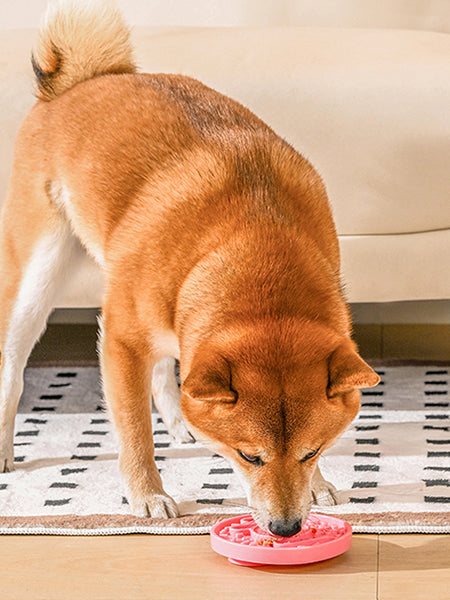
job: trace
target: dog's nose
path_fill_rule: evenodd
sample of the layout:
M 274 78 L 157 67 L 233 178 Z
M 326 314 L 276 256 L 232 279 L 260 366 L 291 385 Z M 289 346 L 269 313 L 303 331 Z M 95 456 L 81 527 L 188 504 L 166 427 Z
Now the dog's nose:
M 301 530 L 302 522 L 301 520 L 292 521 L 280 520 L 276 520 L 269 523 L 269 529 L 272 534 L 283 537 L 288 537 L 292 536 L 296 534 Z

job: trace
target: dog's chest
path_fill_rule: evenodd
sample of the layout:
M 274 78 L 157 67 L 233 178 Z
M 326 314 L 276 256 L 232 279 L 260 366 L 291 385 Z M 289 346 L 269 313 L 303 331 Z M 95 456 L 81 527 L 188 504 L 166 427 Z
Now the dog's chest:
M 178 338 L 174 332 L 169 330 L 159 330 L 153 333 L 152 339 L 154 350 L 158 358 L 158 360 L 168 356 L 180 359 L 180 352 Z

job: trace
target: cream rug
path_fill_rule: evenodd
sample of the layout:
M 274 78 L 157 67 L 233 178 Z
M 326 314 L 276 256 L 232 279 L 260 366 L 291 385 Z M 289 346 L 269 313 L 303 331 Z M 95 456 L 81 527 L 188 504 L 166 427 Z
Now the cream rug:
M 103 409 L 98 369 L 94 367 L 39 368 L 26 369 L 24 390 L 16 422 L 15 451 L 15 472 L 0 474 L 0 533 L 19 533 L 97 535 L 124 533 L 171 533 L 178 534 L 207 533 L 214 522 L 229 515 L 248 512 L 242 488 L 228 463 L 198 443 L 186 445 L 173 443 L 158 413 L 153 415 L 156 458 L 166 490 L 179 504 L 182 514 L 180 518 L 166 521 L 134 517 L 130 512 L 118 467 L 116 437 Z M 450 532 L 450 429 L 448 383 L 449 368 L 429 365 L 398 367 L 386 366 L 377 369 L 383 379 L 378 387 L 363 392 L 361 411 L 353 425 L 321 460 L 322 473 L 339 489 L 339 506 L 314 509 L 339 516 L 350 522 L 355 532 L 406 532 L 429 533 Z

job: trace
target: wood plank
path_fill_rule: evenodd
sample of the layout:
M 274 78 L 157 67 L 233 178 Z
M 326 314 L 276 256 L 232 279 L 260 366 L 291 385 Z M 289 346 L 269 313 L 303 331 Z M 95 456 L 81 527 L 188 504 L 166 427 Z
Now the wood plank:
M 430 363 L 436 360 L 448 361 L 450 358 L 450 348 L 449 344 L 450 334 L 450 324 L 387 324 L 382 326 L 382 358 L 391 359 L 389 358 L 427 359 Z
M 396 534 L 394 535 L 380 535 L 379 558 L 379 600 L 390 600 L 408 598 L 416 600 L 448 600 L 450 596 L 450 535 L 432 535 Z
M 449 340 L 450 336 L 450 325 L 446 324 L 384 324 L 386 325 L 357 323 L 354 326 L 354 336 L 363 357 L 368 360 L 382 358 L 389 360 L 425 360 L 429 362 L 450 360 Z M 97 326 L 93 324 L 50 323 L 42 338 L 36 345 L 28 362 L 29 366 L 42 366 L 55 363 L 63 365 L 75 364 L 80 365 L 87 365 L 98 364 L 97 347 Z
M 355 535 L 351 549 L 342 556 L 321 563 L 300 567 L 270 567 L 250 568 L 233 565 L 210 549 L 209 536 L 161 536 L 139 535 L 81 537 L 39 536 L 18 536 L 0 536 L 0 553 L 2 557 L 2 576 L 0 580 L 0 597 L 10 600 L 86 600 L 91 599 L 102 600 L 181 600 L 261 600 L 302 598 L 302 600 L 376 600 L 377 535 Z
M 353 337 L 358 346 L 359 352 L 365 359 L 381 358 L 382 354 L 382 329 L 381 325 L 375 324 L 363 324 L 355 323 L 353 326 Z

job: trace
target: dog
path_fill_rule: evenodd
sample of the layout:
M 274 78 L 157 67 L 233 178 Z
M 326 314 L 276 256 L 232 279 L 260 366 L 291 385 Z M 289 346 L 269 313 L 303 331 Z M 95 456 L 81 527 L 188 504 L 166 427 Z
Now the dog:
M 62 288 L 86 250 L 102 268 L 105 276 L 99 349 L 104 395 L 120 440 L 119 462 L 135 515 L 168 518 L 178 515 L 177 503 L 165 493 L 154 458 L 151 419 L 151 394 L 170 433 L 180 442 L 191 442 L 194 435 L 230 461 L 244 484 L 255 521 L 263 528 L 285 538 L 299 532 L 314 502 L 335 503 L 334 487 L 322 478 L 317 459 L 343 433 L 360 409 L 359 388 L 375 386 L 380 378 L 361 358 L 351 337 L 351 317 L 341 288 L 338 240 L 324 183 L 311 164 L 246 107 L 187 76 L 137 73 L 129 31 L 116 7 L 107 3 L 66 0 L 50 4 L 32 56 L 38 98 L 18 132 L 11 175 L 0 223 L 0 340 L 1 362 L 0 409 L 0 471 L 13 470 L 14 420 L 23 385 L 23 369 Z M 180 361 L 181 392 L 174 374 L 175 359 Z

